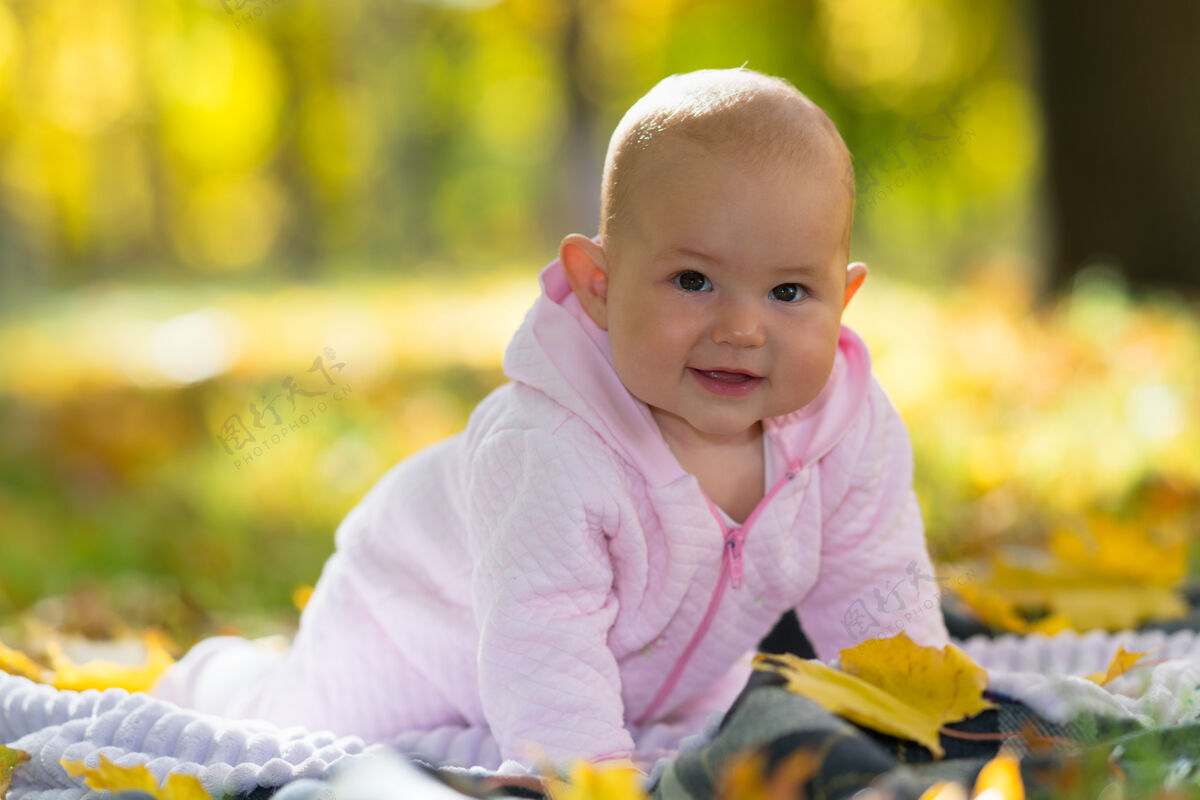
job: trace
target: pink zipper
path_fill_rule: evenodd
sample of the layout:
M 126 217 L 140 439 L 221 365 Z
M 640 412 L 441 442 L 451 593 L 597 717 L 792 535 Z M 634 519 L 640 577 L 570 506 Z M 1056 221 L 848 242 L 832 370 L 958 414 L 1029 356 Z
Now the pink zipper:
M 785 474 L 761 500 L 743 525 L 727 528 L 720 513 L 708 497 L 704 496 L 711 512 L 721 528 L 725 544 L 718 581 L 700 625 L 672 669 L 663 685 L 650 704 L 635 721 L 639 726 L 649 719 L 674 689 L 686 665 L 704 637 L 714 618 L 727 582 L 736 590 L 743 586 L 743 552 L 746 532 L 757 519 L 767 504 L 787 482 L 793 479 L 799 472 L 802 463 L 796 461 L 791 464 Z

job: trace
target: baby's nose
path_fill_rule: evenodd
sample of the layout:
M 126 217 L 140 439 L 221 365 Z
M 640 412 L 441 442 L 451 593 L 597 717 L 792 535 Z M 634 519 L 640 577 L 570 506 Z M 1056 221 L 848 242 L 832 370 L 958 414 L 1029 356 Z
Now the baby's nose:
M 728 343 L 738 347 L 761 347 L 765 340 L 761 321 L 749 303 L 729 303 L 721 310 L 712 329 L 712 338 L 715 343 Z

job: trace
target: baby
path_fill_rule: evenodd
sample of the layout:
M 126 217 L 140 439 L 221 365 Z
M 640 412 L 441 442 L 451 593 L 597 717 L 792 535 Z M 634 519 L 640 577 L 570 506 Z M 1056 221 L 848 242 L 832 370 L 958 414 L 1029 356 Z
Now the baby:
M 347 516 L 290 650 L 277 654 L 238 638 L 207 639 L 168 673 L 155 693 L 204 710 L 399 742 L 442 762 L 495 767 L 504 759 L 633 759 L 638 765 L 699 729 L 708 713 L 726 708 L 745 684 L 756 643 L 793 607 L 821 660 L 866 638 L 905 630 L 917 643 L 939 646 L 949 641 L 940 612 L 908 613 L 896 587 L 924 590 L 934 580 L 912 482 L 912 449 L 904 424 L 870 372 L 868 349 L 841 321 L 843 308 L 866 274 L 865 264 L 847 263 L 854 203 L 849 152 L 828 115 L 789 84 L 748 70 L 708 70 L 666 78 L 628 111 L 612 137 L 605 164 L 599 237 L 570 234 L 540 277 L 542 291 L 505 353 L 508 382 L 480 402 L 464 431 L 393 466 Z

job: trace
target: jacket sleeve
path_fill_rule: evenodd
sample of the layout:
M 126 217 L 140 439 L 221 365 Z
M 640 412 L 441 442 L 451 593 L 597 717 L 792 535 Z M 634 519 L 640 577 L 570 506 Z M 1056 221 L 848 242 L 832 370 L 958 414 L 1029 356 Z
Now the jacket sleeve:
M 501 432 L 482 443 L 471 466 L 469 525 L 475 560 L 472 601 L 479 631 L 479 687 L 483 710 L 504 758 L 530 763 L 539 758 L 627 758 L 633 753 L 633 741 L 625 726 L 618 664 L 606 641 L 618 609 L 606 532 L 615 526 L 615 506 L 604 502 L 620 479 L 607 454 L 597 448 L 586 460 L 580 449 L 588 444 L 570 435 L 539 429 Z
M 818 580 L 797 608 L 798 616 L 820 659 L 829 662 L 843 650 L 870 638 L 889 637 L 903 630 L 917 644 L 939 647 L 949 642 L 939 602 L 939 589 L 926 546 L 923 522 L 912 483 L 913 463 L 911 442 L 900 416 L 873 376 L 863 408 L 844 439 L 819 463 L 823 517 Z

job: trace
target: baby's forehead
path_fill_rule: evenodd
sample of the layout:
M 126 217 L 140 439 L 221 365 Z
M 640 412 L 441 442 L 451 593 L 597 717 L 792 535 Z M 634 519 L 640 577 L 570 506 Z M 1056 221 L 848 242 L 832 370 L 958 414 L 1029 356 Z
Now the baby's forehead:
M 615 217 L 624 217 L 636 227 L 636 217 L 655 208 L 675 206 L 693 192 L 711 193 L 718 184 L 724 187 L 738 186 L 755 195 L 781 183 L 786 191 L 802 195 L 815 191 L 839 205 L 852 206 L 854 197 L 844 188 L 842 162 L 833 146 L 801 148 L 763 145 L 759 148 L 742 139 L 713 141 L 689 135 L 674 134 L 662 138 L 631 162 L 623 176 L 624 199 L 611 209 Z M 721 175 L 737 175 L 733 183 L 718 183 Z
M 853 171 L 849 151 L 828 114 L 787 82 L 747 70 L 707 70 L 670 77 L 659 83 L 628 110 L 613 133 L 606 158 L 601 201 L 601 236 L 614 243 L 632 220 L 634 197 L 646 198 L 655 194 L 655 184 L 674 171 L 718 159 L 733 159 L 750 174 L 760 176 L 787 166 L 792 176 L 799 167 L 805 178 L 812 177 L 838 187 L 848 202 L 847 226 L 853 214 Z M 680 147 L 691 151 L 693 158 L 682 160 L 678 158 Z
M 841 176 L 843 160 L 835 143 L 815 141 L 782 141 L 753 136 L 727 135 L 721 131 L 692 130 L 688 129 L 665 135 L 628 162 L 624 176 L 627 181 L 642 191 L 653 189 L 655 180 L 669 174 L 702 173 L 721 166 L 736 167 L 752 180 L 770 180 L 784 174 L 815 179 L 831 179 Z M 645 177 L 650 181 L 638 180 Z
M 799 168 L 808 173 L 842 180 L 851 170 L 849 153 L 831 120 L 822 110 L 794 89 L 757 88 L 709 102 L 692 94 L 666 94 L 653 103 L 644 103 L 654 92 L 634 106 L 615 132 L 605 173 L 605 189 L 619 205 L 635 188 L 644 189 L 642 178 L 666 162 L 677 162 L 680 149 L 703 148 L 710 156 L 737 159 L 743 166 L 770 170 L 782 167 Z

